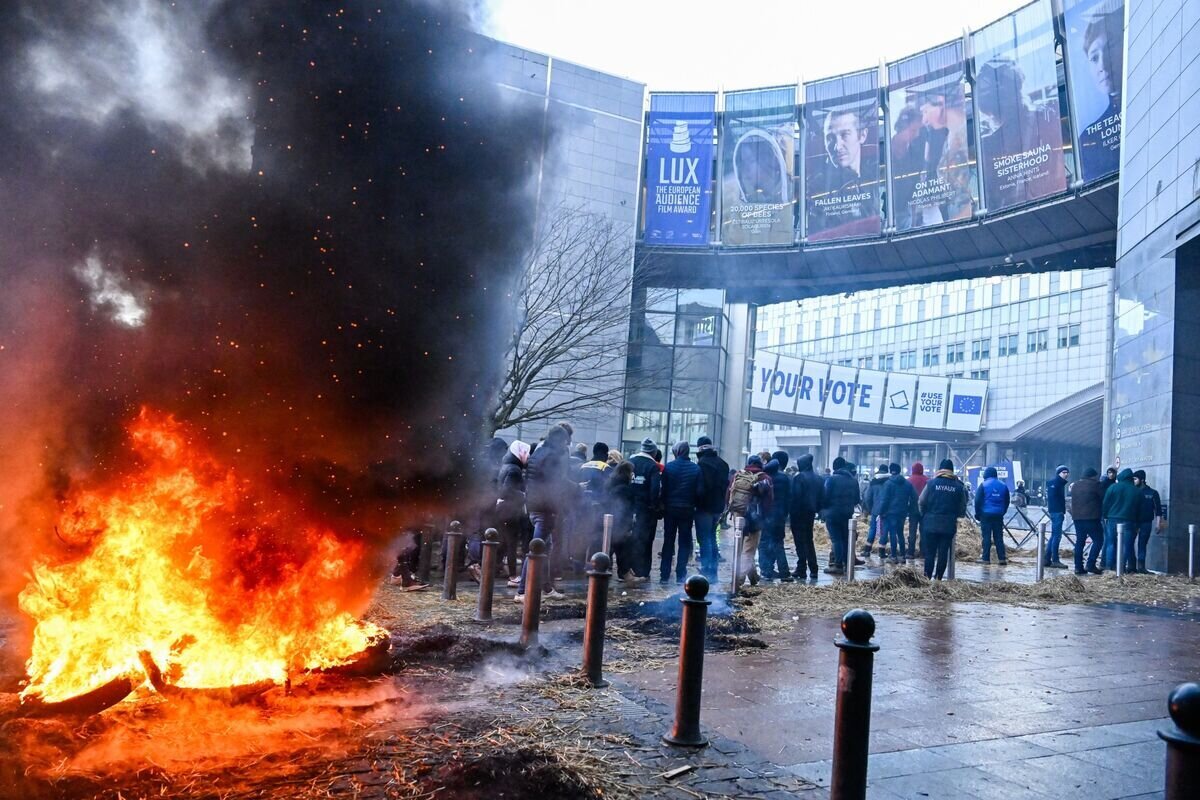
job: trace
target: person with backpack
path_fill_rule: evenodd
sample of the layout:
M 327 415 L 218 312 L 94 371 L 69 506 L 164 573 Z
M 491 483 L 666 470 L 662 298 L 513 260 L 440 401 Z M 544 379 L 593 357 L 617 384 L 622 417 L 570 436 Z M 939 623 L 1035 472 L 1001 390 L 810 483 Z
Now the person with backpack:
M 640 452 L 632 454 L 629 460 L 633 469 L 632 485 L 634 501 L 633 542 L 632 546 L 635 556 L 635 575 L 642 580 L 649 580 L 652 558 L 652 549 L 657 527 L 661 475 L 658 463 L 652 455 L 658 448 L 652 439 L 646 437 L 641 444 Z
M 728 463 L 720 457 L 709 436 L 702 436 L 697 439 L 697 465 L 700 470 L 700 476 L 695 519 L 696 533 L 699 544 L 699 559 L 701 572 L 711 581 L 716 581 L 718 570 L 717 524 L 725 508 L 725 501 L 730 478 L 730 469 Z
M 825 521 L 831 541 L 832 552 L 828 566 L 824 571 L 829 575 L 843 575 L 847 557 L 856 558 L 852 548 L 848 553 L 849 523 L 860 501 L 859 486 L 848 462 L 839 455 L 833 462 L 833 472 L 826 478 L 823 489 L 823 503 L 822 516 Z
M 861 499 L 863 509 L 869 516 L 869 524 L 867 537 L 862 553 L 863 558 L 870 557 L 872 546 L 878 537 L 879 545 L 879 554 L 881 559 L 885 556 L 886 546 L 886 539 L 882 529 L 882 522 L 880 514 L 883 498 L 883 489 L 889 478 L 888 464 L 879 464 L 874 476 L 870 481 Z
M 974 501 L 975 515 L 981 527 L 982 545 L 982 553 L 979 563 L 990 564 L 991 549 L 994 544 L 999 565 L 1007 566 L 1006 549 L 1003 541 L 1004 519 L 1010 504 L 1010 493 L 1005 483 L 999 479 L 997 469 L 993 466 L 988 466 L 984 472 L 984 480 L 976 491 Z
M 881 548 L 885 543 L 890 553 L 889 563 L 896 564 L 903 563 L 905 559 L 904 525 L 917 506 L 918 499 L 914 489 L 901 473 L 900 464 L 892 462 L 888 466 L 889 478 L 881 491 L 880 515 L 882 528 L 887 538 L 881 542 Z
M 1074 546 L 1074 571 L 1076 575 L 1101 574 L 1101 570 L 1096 565 L 1096 561 L 1103 547 L 1103 533 L 1101 525 L 1101 514 L 1103 495 L 1098 478 L 1097 470 L 1090 467 L 1084 470 L 1082 478 L 1072 483 L 1070 494 L 1070 507 L 1076 535 Z M 1090 537 L 1091 548 L 1088 554 L 1086 567 L 1084 563 L 1084 549 Z
M 915 505 L 909 519 L 909 534 L 907 542 L 907 558 L 914 561 L 921 551 L 918 542 L 920 515 Z M 924 473 L 924 468 L 922 462 L 913 462 L 908 480 L 913 488 L 915 496 L 919 498 L 928 482 L 928 478 Z
M 765 519 L 771 507 L 771 484 L 763 469 L 762 459 L 756 455 L 749 457 L 745 468 L 736 472 L 730 483 L 726 505 L 732 523 L 738 517 L 743 518 L 742 538 L 737 571 L 732 577 L 733 585 L 739 586 L 748 578 L 751 585 L 757 585 L 759 578 L 755 558 Z
M 771 481 L 773 500 L 770 512 L 767 516 L 758 550 L 760 571 L 764 580 L 773 581 L 792 582 L 794 579 L 788 566 L 785 548 L 785 530 L 790 507 L 791 482 L 789 476 L 784 472 L 788 459 L 786 451 L 776 451 L 764 466 L 764 471 Z
M 942 580 L 950 555 L 950 551 L 957 526 L 957 520 L 966 514 L 967 492 L 962 482 L 955 473 L 952 459 L 943 459 L 933 479 L 928 482 L 919 500 L 919 508 L 922 518 L 921 524 L 924 554 L 924 573 L 927 578 Z
M 661 477 L 662 505 L 665 509 L 663 546 L 660 555 L 660 583 L 669 583 L 673 557 L 678 546 L 678 554 L 675 560 L 676 582 L 682 584 L 686 576 L 687 566 L 693 550 L 693 527 L 699 490 L 700 467 L 690 459 L 690 447 L 688 442 L 680 441 L 672 448 L 673 460 L 666 465 Z

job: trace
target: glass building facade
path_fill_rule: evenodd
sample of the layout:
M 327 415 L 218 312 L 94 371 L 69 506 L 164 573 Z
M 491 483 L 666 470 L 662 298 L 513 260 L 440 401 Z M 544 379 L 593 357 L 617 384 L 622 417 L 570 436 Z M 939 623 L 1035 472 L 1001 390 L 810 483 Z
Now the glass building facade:
M 673 443 L 685 440 L 694 443 L 701 434 L 719 440 L 726 368 L 729 356 L 726 339 L 728 324 L 723 291 L 718 289 L 671 289 L 641 288 L 635 292 L 633 321 L 631 325 L 622 436 L 622 453 L 636 452 L 645 438 L 652 438 L 666 455 Z

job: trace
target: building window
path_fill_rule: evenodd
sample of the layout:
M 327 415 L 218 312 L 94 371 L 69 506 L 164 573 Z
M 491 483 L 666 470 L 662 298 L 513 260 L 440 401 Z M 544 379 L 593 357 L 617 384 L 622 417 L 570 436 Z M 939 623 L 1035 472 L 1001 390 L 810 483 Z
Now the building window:
M 860 368 L 871 369 L 873 368 L 873 356 L 866 356 L 858 358 L 858 365 Z
M 985 380 L 989 380 L 990 370 L 988 369 L 984 369 L 980 370 L 971 370 L 970 375 L 971 379 Z
M 883 371 L 890 371 L 894 369 L 894 355 L 890 354 L 881 354 L 878 359 L 879 369 Z
M 998 353 L 998 357 L 1003 357 L 1015 355 L 1018 351 L 1018 334 L 1009 334 L 999 336 Z
M 946 364 L 962 363 L 964 361 L 965 349 L 965 344 L 961 342 L 946 345 Z
M 964 373 L 960 371 L 960 372 L 947 373 L 946 377 L 951 378 L 960 378 L 964 377 Z
M 924 348 L 922 352 L 922 365 L 925 367 L 937 366 L 939 362 L 939 350 L 935 347 Z
M 990 339 L 980 339 L 972 341 L 972 360 L 985 360 L 990 358 Z M 1001 337 L 1002 342 L 1004 337 Z
M 1058 347 L 1063 348 L 1067 347 L 1078 346 L 1079 340 L 1080 325 L 1076 323 L 1071 324 L 1058 327 Z
M 840 359 L 835 363 L 839 366 L 853 366 L 853 359 L 849 358 L 843 358 L 845 359 Z
M 900 353 L 900 370 L 914 369 L 916 366 L 916 350 L 907 350 Z
M 1027 338 L 1027 353 L 1031 353 L 1045 351 L 1048 349 L 1048 329 L 1042 329 L 1034 331 L 1029 331 Z

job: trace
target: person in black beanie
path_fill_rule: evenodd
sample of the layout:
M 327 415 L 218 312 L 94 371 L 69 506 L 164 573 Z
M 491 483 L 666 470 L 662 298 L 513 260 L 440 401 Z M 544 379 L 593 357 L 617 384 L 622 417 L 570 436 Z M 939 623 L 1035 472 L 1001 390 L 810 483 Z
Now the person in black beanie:
M 934 478 L 927 484 L 919 500 L 919 507 L 922 517 L 921 527 L 925 562 L 924 571 L 927 578 L 942 579 L 950 557 L 950 551 L 959 518 L 965 515 L 967 506 L 967 491 L 954 471 L 953 462 L 949 459 L 943 459 Z
M 806 567 L 811 580 L 816 580 L 818 576 L 818 563 L 813 538 L 814 519 L 823 506 L 824 482 L 821 477 L 817 476 L 813 468 L 813 457 L 810 453 L 798 457 L 797 463 L 799 470 L 792 480 L 791 493 L 790 524 L 797 554 L 797 565 L 793 574 L 796 579 L 806 578 Z
M 718 521 L 725 509 L 725 498 L 729 483 L 730 468 L 727 462 L 719 456 L 709 436 L 702 436 L 697 439 L 697 464 L 701 470 L 695 516 L 696 535 L 699 542 L 699 559 L 701 571 L 710 581 L 716 581 L 718 566 L 718 555 L 716 534 Z
M 855 557 L 853 551 L 847 553 L 849 534 L 849 523 L 860 500 L 858 483 L 849 463 L 840 456 L 833 460 L 833 472 L 824 482 L 822 515 L 826 523 L 832 546 L 832 553 L 826 573 L 837 575 L 843 574 L 847 555 L 851 558 Z
M 626 582 L 635 582 L 631 579 L 649 580 L 651 565 L 653 543 L 657 527 L 657 510 L 660 494 L 660 472 L 658 464 L 652 454 L 658 449 L 653 439 L 647 438 L 641 443 L 640 452 L 631 455 L 629 461 L 632 465 L 634 474 L 632 479 L 634 519 L 633 524 L 633 543 L 631 549 L 635 558 L 634 575 L 622 576 Z

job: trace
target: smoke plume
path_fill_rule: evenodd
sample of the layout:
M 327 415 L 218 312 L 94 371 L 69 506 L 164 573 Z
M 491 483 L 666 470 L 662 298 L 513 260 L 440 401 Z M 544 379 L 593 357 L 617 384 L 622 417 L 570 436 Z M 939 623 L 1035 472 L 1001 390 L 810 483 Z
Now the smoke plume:
M 244 477 L 262 483 L 343 531 L 373 539 L 392 532 L 399 514 L 449 491 L 462 471 L 452 454 L 470 447 L 495 381 L 510 278 L 533 232 L 533 178 L 542 146 L 542 109 L 498 89 L 493 49 L 469 31 L 473 8 L 461 3 L 382 2 L 27 1 L 0 5 L 0 188 L 0 549 L 9 596 L 34 555 L 54 550 L 57 502 L 75 487 L 111 480 L 129 465 L 125 425 L 144 407 L 175 416 Z

